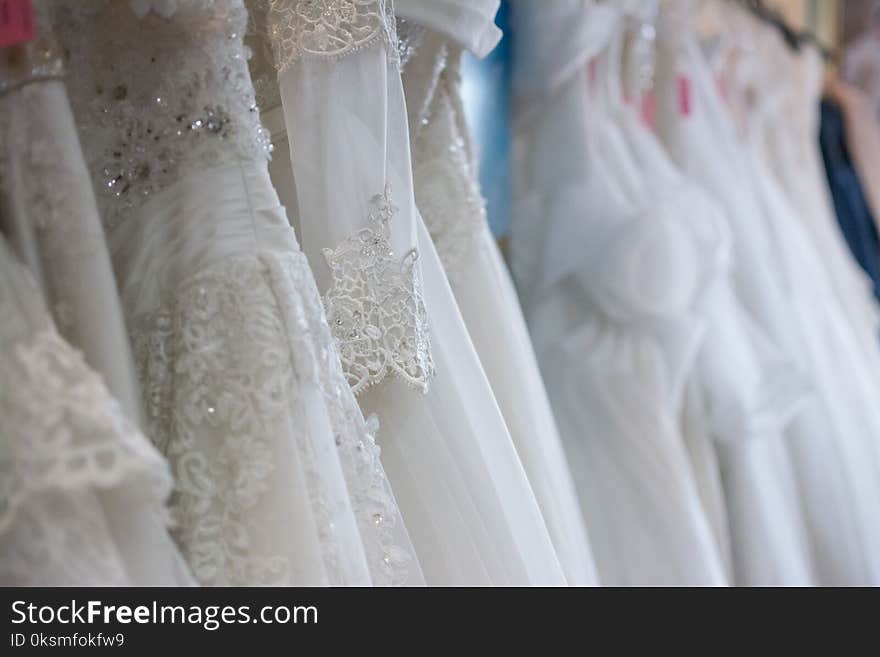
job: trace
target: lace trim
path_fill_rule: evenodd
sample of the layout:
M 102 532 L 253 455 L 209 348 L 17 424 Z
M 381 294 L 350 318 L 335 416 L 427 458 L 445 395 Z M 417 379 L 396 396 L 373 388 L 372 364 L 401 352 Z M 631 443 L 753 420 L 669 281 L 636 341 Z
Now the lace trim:
M 20 506 L 35 493 L 52 490 L 72 491 L 90 487 L 108 488 L 130 479 L 133 473 L 143 475 L 148 486 L 150 501 L 155 503 L 155 513 L 164 514 L 163 502 L 170 491 L 171 480 L 160 457 L 125 416 L 118 404 L 109 394 L 100 377 L 85 364 L 81 354 L 66 343 L 51 326 L 27 341 L 10 347 L 10 358 L 3 358 L 1 409 L 4 443 L 11 441 L 0 458 L 0 531 L 9 526 Z
M 368 226 L 348 237 L 335 249 L 324 249 L 323 253 L 332 273 L 333 283 L 324 299 L 331 330 L 337 343 L 345 375 L 355 394 L 381 381 L 390 373 L 394 373 L 416 389 L 426 393 L 434 373 L 427 316 L 416 265 L 419 253 L 415 248 L 409 250 L 400 261 L 396 260 L 390 242 L 390 223 L 398 209 L 392 203 L 390 185 L 386 185 L 384 192 L 372 198 Z
M 268 32 L 275 56 L 275 65 L 279 72 L 285 71 L 302 58 L 307 56 L 323 58 L 338 59 L 383 41 L 388 45 L 389 58 L 397 62 L 398 53 L 392 12 L 386 10 L 386 0 L 268 0 Z
M 210 584 L 290 584 L 291 561 L 288 554 L 261 554 L 255 545 L 260 528 L 253 520 L 256 510 L 265 505 L 280 471 L 276 454 L 289 436 L 305 465 L 306 487 L 330 584 L 346 584 L 346 561 L 334 530 L 334 517 L 347 511 L 329 494 L 316 464 L 314 437 L 303 433 L 306 426 L 303 386 L 317 385 L 325 400 L 351 501 L 365 545 L 371 547 L 370 572 L 377 584 L 405 581 L 408 555 L 394 546 L 392 534 L 398 513 L 379 462 L 374 425 L 367 426 L 342 375 L 319 296 L 304 255 L 296 254 L 233 257 L 199 272 L 177 290 L 174 305 L 138 319 L 133 326 L 134 353 L 143 385 L 153 438 L 170 459 L 178 484 L 172 503 L 179 524 L 178 537 L 197 579 Z

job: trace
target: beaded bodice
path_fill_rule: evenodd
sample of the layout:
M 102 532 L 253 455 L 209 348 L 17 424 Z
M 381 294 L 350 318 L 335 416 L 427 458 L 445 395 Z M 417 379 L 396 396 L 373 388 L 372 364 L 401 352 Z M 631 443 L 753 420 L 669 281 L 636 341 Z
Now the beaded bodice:
M 52 0 L 54 26 L 68 59 L 68 88 L 86 156 L 98 193 L 104 219 L 112 228 L 129 210 L 192 171 L 229 162 L 267 158 L 272 143 L 261 125 L 247 64 L 249 49 L 242 43 L 248 16 L 241 0 L 133 1 L 107 0 Z

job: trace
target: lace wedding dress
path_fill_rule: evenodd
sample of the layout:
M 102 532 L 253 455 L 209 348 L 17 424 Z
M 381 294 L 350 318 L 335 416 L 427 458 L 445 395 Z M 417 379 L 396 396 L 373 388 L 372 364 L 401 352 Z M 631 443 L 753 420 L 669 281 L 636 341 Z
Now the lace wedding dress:
M 167 464 L 134 425 L 139 406 L 110 264 L 65 92 L 61 58 L 42 13 L 37 12 L 35 38 L 14 50 L 0 50 L 0 188 L 2 225 L 27 269 L 0 238 L 0 537 L 0 582 L 7 586 L 186 585 L 194 582 L 168 532 L 165 502 L 172 486 Z M 63 338 L 43 302 L 44 294 L 50 301 L 57 322 L 62 322 Z
M 695 311 L 698 281 L 712 275 L 712 244 L 702 245 L 676 220 L 677 206 L 659 199 L 647 199 L 630 185 L 639 177 L 627 155 L 625 140 L 595 91 L 589 90 L 586 62 L 603 50 L 620 28 L 617 7 L 576 1 L 520 4 L 514 17 L 529 51 L 516 61 L 523 62 L 537 52 L 536 61 L 516 69 L 517 115 L 515 187 L 521 195 L 515 202 L 513 230 L 514 268 L 523 285 L 526 314 L 577 487 L 603 585 L 725 585 L 728 581 L 722 550 L 705 508 L 679 419 L 684 387 L 703 331 Z
M 426 15 L 422 8 L 443 6 L 448 3 L 407 1 L 395 3 L 398 15 L 407 18 L 401 38 L 412 44 L 403 75 L 409 118 L 416 202 L 438 252 L 463 317 L 537 499 L 569 585 L 596 585 L 597 579 L 586 530 L 562 446 L 515 291 L 489 227 L 477 177 L 477 167 L 460 97 L 460 68 L 463 44 L 485 45 L 488 39 L 477 35 L 495 29 L 490 12 L 470 30 L 463 29 L 461 15 L 450 8 L 440 18 Z M 454 31 L 455 41 L 443 35 Z
M 193 581 L 166 528 L 168 517 L 164 503 L 171 489 L 171 479 L 165 461 L 135 427 L 95 372 L 86 365 L 81 354 L 59 336 L 42 302 L 40 290 L 24 266 L 17 261 L 4 241 L 0 241 L 0 462 L 0 583 L 6 586 L 189 585 Z
M 177 522 L 176 538 L 197 579 L 203 584 L 383 584 L 421 581 L 379 459 L 374 420 L 365 420 L 348 390 L 311 273 L 268 177 L 268 136 L 261 126 L 247 67 L 248 52 L 242 42 L 248 16 L 241 0 L 90 2 L 51 0 L 53 24 L 69 57 L 69 92 L 108 237 L 143 394 L 149 436 L 170 461 L 176 485 L 171 505 Z
M 814 393 L 786 432 L 805 513 L 819 584 L 866 584 L 876 581 L 878 480 L 876 469 L 876 405 L 870 400 L 877 395 L 857 354 L 858 340 L 846 322 L 846 316 L 834 300 L 818 255 L 759 156 L 747 150 L 737 138 L 733 122 L 723 106 L 717 87 L 697 43 L 686 3 L 662 15 L 659 30 L 658 88 L 664 93 L 658 99 L 658 131 L 674 159 L 692 178 L 717 197 L 727 213 L 734 244 L 736 294 L 759 324 L 797 366 Z M 680 113 L 675 81 L 682 74 L 689 81 L 691 92 L 688 113 Z
M 376 0 L 274 0 L 254 3 L 255 33 L 268 38 L 277 75 L 267 77 L 267 107 L 282 104 L 275 144 L 288 152 L 273 159 L 272 174 L 283 199 L 294 207 L 303 247 L 315 273 L 348 380 L 364 411 L 377 413 L 383 425 L 383 460 L 428 584 L 440 585 L 560 585 L 566 581 L 540 510 L 450 288 L 439 257 L 414 203 L 406 109 L 399 69 L 399 53 L 407 51 L 407 43 L 398 43 L 389 3 Z M 425 9 L 442 12 L 440 2 Z

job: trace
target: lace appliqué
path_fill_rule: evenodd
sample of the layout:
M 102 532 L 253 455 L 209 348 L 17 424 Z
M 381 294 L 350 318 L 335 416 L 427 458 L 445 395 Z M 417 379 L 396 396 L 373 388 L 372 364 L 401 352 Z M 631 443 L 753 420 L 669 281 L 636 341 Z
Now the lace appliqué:
M 274 51 L 276 68 L 282 73 L 302 57 L 340 58 L 383 41 L 388 45 L 389 57 L 397 61 L 397 47 L 392 15 L 386 9 L 386 0 L 268 0 L 268 20 L 269 38 Z
M 283 348 L 283 326 L 257 264 L 250 258 L 232 258 L 219 267 L 201 271 L 178 290 L 173 308 L 162 309 L 133 323 L 132 339 L 136 364 L 146 399 L 150 435 L 171 462 L 176 485 L 171 507 L 178 525 L 176 536 L 197 580 L 214 585 L 288 584 L 290 565 L 286 555 L 259 555 L 248 519 L 268 491 L 275 466 L 272 436 L 283 431 L 277 420 L 286 412 L 294 382 L 289 350 Z
M 328 493 L 317 465 L 315 436 L 308 435 L 303 386 L 315 386 L 322 391 L 361 534 L 377 537 L 366 545 L 376 546 L 370 562 L 373 579 L 379 583 L 405 582 L 408 556 L 394 545 L 392 533 L 398 514 L 380 463 L 374 427 L 367 426 L 343 377 L 315 284 L 304 254 L 237 256 L 201 271 L 177 289 L 174 305 L 135 320 L 133 334 L 135 357 L 144 392 L 151 435 L 171 461 L 178 485 L 171 504 L 179 525 L 177 537 L 195 575 L 203 584 L 290 584 L 290 554 L 279 554 L 275 541 L 256 543 L 261 530 L 256 513 L 268 503 L 284 466 L 279 454 L 291 447 L 285 442 L 292 439 L 301 461 L 329 584 L 345 585 L 347 564 L 334 529 L 334 518 L 348 507 Z
M 373 209 L 369 215 L 368 226 L 351 235 L 335 249 L 324 249 L 324 256 L 332 272 L 333 284 L 324 297 L 330 328 L 338 346 L 345 375 L 355 394 L 381 381 L 390 373 L 395 374 L 420 391 L 425 392 L 434 373 L 427 315 L 420 287 L 420 277 L 416 266 L 418 251 L 413 247 L 398 261 L 391 247 L 389 224 L 398 209 L 392 204 L 390 186 L 386 186 L 384 193 L 371 198 Z

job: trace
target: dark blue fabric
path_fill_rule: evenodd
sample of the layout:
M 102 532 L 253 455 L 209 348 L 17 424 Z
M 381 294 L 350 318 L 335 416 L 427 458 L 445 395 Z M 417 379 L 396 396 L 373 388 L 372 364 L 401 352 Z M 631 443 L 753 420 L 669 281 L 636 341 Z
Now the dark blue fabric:
M 841 107 L 823 99 L 821 106 L 820 145 L 838 222 L 850 249 L 861 267 L 871 278 L 874 284 L 874 294 L 880 300 L 880 241 L 872 214 L 865 197 L 860 181 L 846 145 L 845 123 Z

